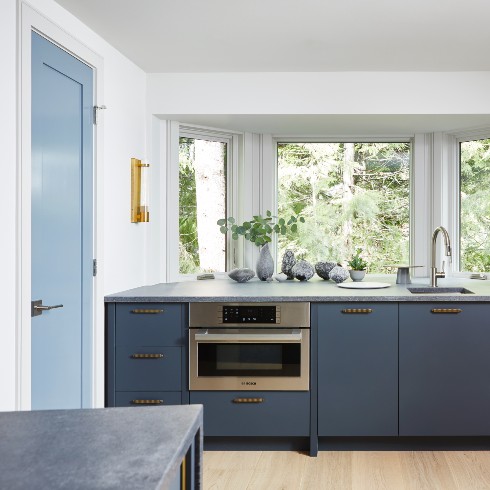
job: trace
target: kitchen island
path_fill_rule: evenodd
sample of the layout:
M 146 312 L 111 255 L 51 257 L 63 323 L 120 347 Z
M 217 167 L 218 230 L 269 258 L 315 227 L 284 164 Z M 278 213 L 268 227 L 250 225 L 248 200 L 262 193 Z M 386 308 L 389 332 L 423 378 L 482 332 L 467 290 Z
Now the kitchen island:
M 151 490 L 172 488 L 201 489 L 202 475 L 202 406 L 192 405 L 188 406 L 70 410 L 11 412 L 0 413 L 0 488 L 13 490 L 34 488 L 45 489 L 114 489 Z M 180 470 L 184 459 L 186 463 L 182 474 Z
M 313 456 L 318 449 L 359 440 L 361 448 L 367 441 L 410 448 L 414 441 L 448 443 L 446 447 L 461 448 L 463 439 L 488 447 L 490 434 L 490 331 L 490 281 L 454 278 L 439 281 L 439 288 L 413 294 L 405 285 L 395 285 L 395 275 L 366 277 L 366 281 L 389 283 L 387 288 L 358 290 L 341 288 L 331 281 L 318 280 L 267 283 L 256 280 L 238 284 L 227 278 L 152 285 L 106 296 L 107 356 L 107 402 L 109 406 L 135 405 L 143 402 L 169 404 L 203 403 L 205 427 L 207 448 L 246 448 L 308 449 Z M 192 303 L 215 303 L 223 305 L 253 305 L 261 303 L 283 309 L 282 303 L 308 303 L 310 315 L 309 391 L 261 391 L 258 377 L 249 377 L 238 390 L 189 390 L 189 346 L 195 333 L 190 333 L 189 308 Z M 409 288 L 427 288 L 428 279 L 414 279 Z M 461 288 L 465 294 L 444 291 L 444 287 Z M 207 323 L 203 320 L 201 338 L 206 332 Z
M 373 281 L 391 284 L 388 288 L 376 289 L 347 289 L 338 287 L 334 282 L 322 280 L 316 276 L 308 281 L 263 282 L 255 278 L 245 283 L 238 283 L 226 277 L 212 280 L 193 280 L 171 283 L 163 283 L 135 288 L 105 296 L 106 303 L 129 302 L 231 302 L 238 301 L 261 302 L 293 301 L 322 302 L 355 302 L 359 301 L 408 302 L 438 301 L 447 302 L 490 302 L 490 281 L 474 280 L 463 278 L 450 278 L 439 280 L 439 288 L 434 288 L 434 292 L 429 294 L 414 294 L 407 289 L 407 285 L 399 285 L 395 283 L 396 275 L 368 275 L 364 282 Z M 475 294 L 455 294 L 445 293 L 437 294 L 437 290 L 449 286 L 466 288 Z M 428 287 L 429 278 L 415 278 L 409 288 Z

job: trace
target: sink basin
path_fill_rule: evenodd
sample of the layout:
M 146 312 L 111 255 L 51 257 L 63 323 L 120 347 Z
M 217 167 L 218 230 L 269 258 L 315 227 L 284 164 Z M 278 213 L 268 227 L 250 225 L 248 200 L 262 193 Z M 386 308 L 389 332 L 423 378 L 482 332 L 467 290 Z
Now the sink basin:
M 408 290 L 413 294 L 423 294 L 442 295 L 442 294 L 446 295 L 469 294 L 474 294 L 474 292 L 462 287 L 409 287 Z

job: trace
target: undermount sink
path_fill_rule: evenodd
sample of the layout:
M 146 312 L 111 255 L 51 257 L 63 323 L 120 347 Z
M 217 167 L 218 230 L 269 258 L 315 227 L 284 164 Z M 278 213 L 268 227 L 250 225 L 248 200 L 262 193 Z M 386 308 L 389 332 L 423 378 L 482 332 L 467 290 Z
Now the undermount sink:
M 474 294 L 474 292 L 462 287 L 408 287 L 407 289 L 413 294 L 427 294 L 438 295 L 445 294 L 449 295 L 464 294 Z

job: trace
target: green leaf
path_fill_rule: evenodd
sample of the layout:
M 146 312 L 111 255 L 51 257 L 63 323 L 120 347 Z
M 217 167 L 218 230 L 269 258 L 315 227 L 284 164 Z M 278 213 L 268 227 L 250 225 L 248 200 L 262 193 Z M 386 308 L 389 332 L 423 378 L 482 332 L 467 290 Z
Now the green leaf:
M 287 230 L 286 226 L 281 226 L 281 234 L 284 235 L 286 234 Z
M 244 235 L 245 231 L 245 228 L 242 226 L 238 226 L 237 230 L 236 231 L 238 234 L 243 235 Z
M 226 219 L 220 219 L 217 221 L 217 225 L 218 225 L 222 226 L 226 224 Z
M 277 224 L 275 224 L 273 228 L 273 230 L 275 233 L 279 233 L 280 231 L 280 226 Z
M 246 240 L 250 240 L 251 235 L 249 234 L 251 233 L 245 233 L 244 237 Z
M 272 214 L 270 210 L 267 210 L 266 215 L 269 217 L 271 217 Z
M 222 234 L 226 234 L 228 230 L 227 227 L 223 226 L 220 227 L 220 231 Z
M 251 228 L 251 226 L 250 222 L 244 222 L 242 226 L 247 230 Z
M 285 220 L 282 218 L 280 218 L 278 222 L 278 223 L 282 228 L 285 224 Z
M 239 235 L 237 233 L 233 233 L 232 235 L 232 239 L 237 240 Z
M 237 231 L 238 225 L 234 224 L 231 226 L 231 231 L 235 233 Z
M 270 242 L 272 241 L 271 238 L 272 237 L 266 236 L 263 237 L 264 242 Z
M 271 233 L 273 231 L 271 226 L 267 224 L 265 227 L 265 231 L 268 233 Z
M 291 227 L 291 231 L 294 233 L 298 232 L 297 231 L 297 225 L 295 222 Z
M 229 217 L 228 220 L 228 222 L 233 223 L 235 223 L 235 219 L 233 217 Z
M 301 217 L 299 218 L 300 222 L 305 223 L 305 218 L 303 217 Z

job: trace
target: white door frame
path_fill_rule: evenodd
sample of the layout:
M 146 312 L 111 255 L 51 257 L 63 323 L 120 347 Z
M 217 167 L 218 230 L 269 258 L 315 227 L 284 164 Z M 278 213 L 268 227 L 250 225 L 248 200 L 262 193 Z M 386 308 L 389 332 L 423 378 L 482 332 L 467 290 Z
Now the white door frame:
M 31 409 L 31 30 L 36 31 L 69 53 L 92 67 L 94 71 L 94 105 L 103 105 L 103 59 L 86 46 L 44 16 L 27 3 L 21 0 L 18 4 L 18 70 L 18 136 L 17 187 L 16 219 L 17 223 L 17 239 L 16 334 L 16 409 L 27 410 Z M 103 177 L 102 159 L 103 151 L 101 123 L 94 128 L 94 191 L 93 216 L 94 256 L 98 261 L 98 272 L 93 284 L 92 381 L 92 407 L 104 407 L 104 317 L 103 286 L 103 241 L 103 211 L 102 207 Z

